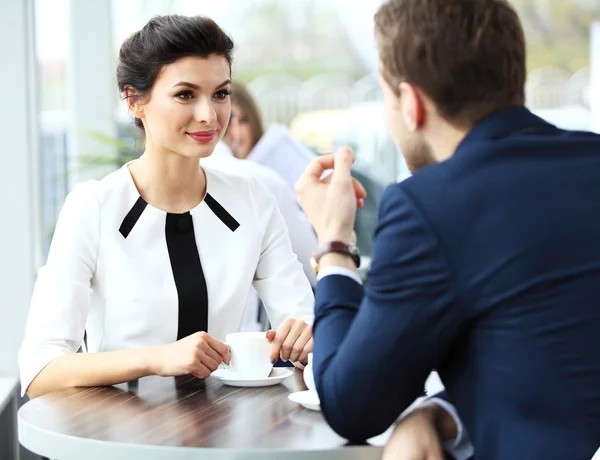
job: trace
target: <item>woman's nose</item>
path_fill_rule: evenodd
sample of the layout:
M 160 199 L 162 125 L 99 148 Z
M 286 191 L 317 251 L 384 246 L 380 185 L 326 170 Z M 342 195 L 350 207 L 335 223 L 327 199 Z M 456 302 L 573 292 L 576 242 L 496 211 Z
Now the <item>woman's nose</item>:
M 216 112 L 213 105 L 210 101 L 203 100 L 199 100 L 196 107 L 195 114 L 196 121 L 207 124 L 211 124 L 215 121 L 217 117 Z

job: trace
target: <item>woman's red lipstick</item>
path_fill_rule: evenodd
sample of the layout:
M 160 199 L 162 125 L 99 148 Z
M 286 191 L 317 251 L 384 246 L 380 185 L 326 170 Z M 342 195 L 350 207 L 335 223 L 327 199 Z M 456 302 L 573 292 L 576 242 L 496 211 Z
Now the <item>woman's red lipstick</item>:
M 211 130 L 209 131 L 200 131 L 192 133 L 187 133 L 191 138 L 198 142 L 203 143 L 209 143 L 215 138 L 216 132 L 215 130 Z

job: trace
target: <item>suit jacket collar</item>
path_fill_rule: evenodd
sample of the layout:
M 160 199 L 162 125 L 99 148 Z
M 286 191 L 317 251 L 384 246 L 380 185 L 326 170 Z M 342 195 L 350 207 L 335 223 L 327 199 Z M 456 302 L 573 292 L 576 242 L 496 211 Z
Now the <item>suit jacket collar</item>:
M 517 106 L 508 108 L 492 114 L 488 116 L 479 122 L 471 129 L 460 143 L 455 151 L 455 155 L 472 150 L 478 151 L 472 148 L 473 144 L 492 140 L 507 137 L 513 134 L 522 133 L 538 130 L 556 130 L 556 128 L 531 112 L 523 106 Z

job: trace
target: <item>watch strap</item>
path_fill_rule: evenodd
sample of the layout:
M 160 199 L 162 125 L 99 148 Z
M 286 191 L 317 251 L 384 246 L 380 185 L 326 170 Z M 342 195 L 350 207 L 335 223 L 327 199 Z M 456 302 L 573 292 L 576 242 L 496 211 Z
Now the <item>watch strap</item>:
M 316 269 L 318 272 L 318 265 L 323 255 L 330 253 L 338 253 L 343 254 L 348 256 L 352 259 L 358 269 L 361 263 L 360 252 L 357 246 L 353 244 L 349 244 L 341 241 L 329 241 L 322 245 L 314 255 L 313 258 L 316 265 Z

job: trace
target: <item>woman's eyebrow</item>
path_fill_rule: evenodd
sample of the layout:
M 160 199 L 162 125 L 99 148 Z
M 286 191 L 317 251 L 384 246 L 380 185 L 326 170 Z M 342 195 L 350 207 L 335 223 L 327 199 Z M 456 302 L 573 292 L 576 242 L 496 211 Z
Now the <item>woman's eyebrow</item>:
M 180 87 L 178 86 L 188 87 L 192 89 L 196 89 L 196 90 L 200 89 L 200 86 L 196 84 L 184 81 L 181 81 L 177 83 L 172 87 Z M 219 89 L 231 83 L 231 81 L 229 78 L 215 88 Z

